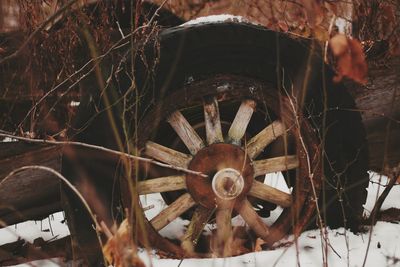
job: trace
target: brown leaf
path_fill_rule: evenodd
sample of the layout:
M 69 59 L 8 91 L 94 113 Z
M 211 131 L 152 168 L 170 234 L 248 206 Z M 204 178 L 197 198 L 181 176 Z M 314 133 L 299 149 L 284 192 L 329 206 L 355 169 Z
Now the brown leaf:
M 1 47 L 0 48 L 0 54 L 2 54 L 6 52 L 6 50 Z
M 145 265 L 137 255 L 137 247 L 132 238 L 130 226 L 126 218 L 121 224 L 118 229 L 114 235 L 106 228 L 108 227 L 103 226 L 103 230 L 109 238 L 107 242 L 103 247 L 103 253 L 108 262 L 113 264 L 113 266 L 118 267 L 145 267 Z
M 280 21 L 279 20 L 278 25 L 281 30 L 281 31 L 286 32 L 289 30 L 289 27 L 287 23 L 283 21 Z
M 338 34 L 336 35 L 330 39 L 329 44 L 331 49 L 334 56 L 339 56 L 346 52 L 348 48 L 348 42 L 347 37 L 343 34 Z
M 303 2 L 303 6 L 304 6 L 308 22 L 311 27 L 314 27 L 321 24 L 324 18 L 323 6 L 322 6 L 320 1 L 316 0 L 305 0 L 301 2 Z
M 368 69 L 363 50 L 362 46 L 358 40 L 352 39 L 347 38 L 344 34 L 338 34 L 333 37 L 329 42 L 330 47 L 333 55 L 335 57 L 336 63 L 337 76 L 334 77 L 334 81 L 338 82 L 342 80 L 343 77 L 347 77 L 364 85 L 367 81 L 367 73 Z
M 259 238 L 257 238 L 255 244 L 254 251 L 257 252 L 264 250 L 262 249 L 262 245 L 266 243 L 263 239 Z

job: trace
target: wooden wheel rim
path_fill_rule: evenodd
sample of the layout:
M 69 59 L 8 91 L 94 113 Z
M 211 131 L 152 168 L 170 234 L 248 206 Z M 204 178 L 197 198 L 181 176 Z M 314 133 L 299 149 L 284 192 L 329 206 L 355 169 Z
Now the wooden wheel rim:
M 232 99 L 252 99 L 264 103 L 283 119 L 286 125 L 294 120 L 290 99 L 283 97 L 280 104 L 276 100 L 278 96 L 275 90 L 258 81 L 238 76 L 228 75 L 230 76 L 218 76 L 189 85 L 182 90 L 192 92 L 189 96 L 185 95 L 185 101 L 176 101 L 182 98 L 182 91 L 174 92 L 163 100 L 168 104 L 156 106 L 146 117 L 138 128 L 142 129 L 138 144 L 142 147 L 146 147 L 146 137 L 150 135 L 162 119 L 154 120 L 156 114 L 169 114 L 184 107 L 199 104 L 205 96 L 213 96 L 220 101 L 228 101 Z M 300 132 L 303 146 L 297 146 L 297 153 L 299 164 L 295 190 L 292 195 L 291 207 L 285 208 L 273 225 L 269 227 L 266 235 L 260 237 L 266 239 L 267 244 L 271 245 L 285 236 L 291 228 L 295 234 L 299 234 L 308 222 L 313 213 L 315 206 L 315 200 L 319 195 L 321 174 L 320 161 L 318 155 L 318 142 L 309 125 L 306 121 L 300 121 L 300 129 L 296 126 L 290 130 L 296 138 L 296 142 L 300 143 Z M 182 244 L 183 248 L 167 240 L 160 235 L 153 222 L 146 220 L 145 230 L 138 235 L 139 241 L 143 244 L 150 244 L 155 247 L 166 252 L 171 253 L 171 257 L 199 256 Z M 193 200 L 189 194 L 185 194 L 183 202 L 188 208 L 201 203 Z M 196 155 L 203 148 L 201 144 L 196 145 L 194 142 L 188 149 Z M 245 200 L 235 204 L 231 207 L 239 213 L 243 212 Z M 123 192 L 124 203 L 132 203 L 129 199 L 130 194 L 124 187 Z M 218 139 L 218 134 L 207 138 L 208 144 Z M 223 84 L 229 84 L 229 90 L 220 92 Z M 234 133 L 229 143 L 237 145 L 238 140 L 234 140 Z M 191 156 L 187 160 L 187 167 L 192 160 Z M 210 208 L 210 202 L 201 206 Z M 250 190 L 245 190 L 242 200 Z M 222 251 L 218 254 L 223 256 L 226 254 Z M 312 173 L 312 179 L 310 179 L 310 169 Z M 247 207 L 247 212 L 251 212 Z

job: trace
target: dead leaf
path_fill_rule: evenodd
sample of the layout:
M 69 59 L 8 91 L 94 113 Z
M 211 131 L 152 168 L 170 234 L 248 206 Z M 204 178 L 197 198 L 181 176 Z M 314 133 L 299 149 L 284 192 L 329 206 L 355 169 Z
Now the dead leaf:
M 264 250 L 262 249 L 262 245 L 266 243 L 263 239 L 259 238 L 257 238 L 255 244 L 254 251 L 257 252 Z
M 329 35 L 328 30 L 321 26 L 316 26 L 313 30 L 313 34 L 316 39 L 322 42 L 325 42 L 329 39 Z
M 329 43 L 331 49 L 334 56 L 338 56 L 344 53 L 345 53 L 348 48 L 348 44 L 347 37 L 343 34 L 338 34 L 331 38 L 331 39 Z
M 278 25 L 282 32 L 287 32 L 289 29 L 289 27 L 287 23 L 283 21 L 279 21 L 278 24 Z
M 0 48 L 0 54 L 2 54 L 6 52 L 6 50 L 1 47 Z
M 314 27 L 321 24 L 324 18 L 324 16 L 323 7 L 319 0 L 304 0 L 303 2 L 303 6 L 304 6 L 308 22 L 311 27 Z
M 337 74 L 334 78 L 334 81 L 337 82 L 341 81 L 343 77 L 347 77 L 359 83 L 364 84 L 367 82 L 367 73 L 368 69 L 364 54 L 362 45 L 357 40 L 348 38 L 342 34 L 337 34 L 329 41 L 329 45 L 336 62 L 336 66 Z
M 103 230 L 109 238 L 107 242 L 103 247 L 103 253 L 108 262 L 113 264 L 113 266 L 118 267 L 134 267 L 132 266 L 141 267 L 145 267 L 145 265 L 137 255 L 137 247 L 132 238 L 130 226 L 126 218 L 121 224 L 118 229 L 114 235 L 105 227 L 103 225 Z

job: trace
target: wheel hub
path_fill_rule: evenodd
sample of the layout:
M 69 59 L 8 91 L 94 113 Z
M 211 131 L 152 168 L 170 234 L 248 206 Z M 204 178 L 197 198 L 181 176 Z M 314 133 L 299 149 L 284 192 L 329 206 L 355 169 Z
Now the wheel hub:
M 216 173 L 213 178 L 212 183 L 212 188 L 215 194 L 219 198 L 228 200 L 236 198 L 243 190 L 244 186 L 244 180 L 240 173 L 236 170 L 231 168 L 224 168 Z
M 244 198 L 249 191 L 252 185 L 254 171 L 250 161 L 245 152 L 239 147 L 234 145 L 223 143 L 213 144 L 202 149 L 195 155 L 188 166 L 190 170 L 209 175 L 205 177 L 193 174 L 187 174 L 186 179 L 186 185 L 189 192 L 194 200 L 201 205 L 207 208 L 214 208 L 216 205 L 216 198 L 227 199 L 233 199 L 240 200 Z

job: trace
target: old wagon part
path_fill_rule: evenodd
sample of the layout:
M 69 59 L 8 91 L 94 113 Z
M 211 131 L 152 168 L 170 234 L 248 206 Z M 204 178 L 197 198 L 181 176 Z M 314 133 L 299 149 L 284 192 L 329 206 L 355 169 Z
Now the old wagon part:
M 40 165 L 48 167 L 58 171 L 61 169 L 61 148 L 54 146 L 35 144 L 30 144 L 23 142 L 2 142 L 0 145 L 0 220 L 7 225 L 18 223 L 26 220 L 41 219 L 53 213 L 62 210 L 59 197 L 59 180 L 49 173 L 40 172 L 29 170 L 17 173 L 13 179 L 8 181 L 4 181 L 5 177 L 14 170 L 27 165 Z M 0 229 L 4 226 L 0 224 Z M 37 187 L 38 183 L 42 186 Z
M 179 164 L 166 164 L 162 162 L 157 161 L 153 159 L 142 157 L 137 156 L 115 150 L 100 146 L 86 143 L 70 141 L 56 141 L 41 139 L 35 139 L 18 136 L 12 134 L 0 133 L 0 137 L 5 137 L 30 143 L 43 144 L 63 146 L 74 146 L 88 149 L 97 150 L 101 152 L 105 152 L 115 156 L 124 157 L 131 160 L 135 160 L 153 164 L 157 165 L 161 167 L 169 168 L 185 172 L 191 173 L 195 175 L 202 176 L 206 176 L 204 174 L 180 167 Z M 57 148 L 58 150 L 61 148 Z
M 147 180 L 139 181 L 137 185 L 139 195 L 162 192 L 168 194 L 172 191 L 182 190 L 168 206 L 148 222 L 146 228 L 148 239 L 153 240 L 151 245 L 178 257 L 199 257 L 213 254 L 220 256 L 234 255 L 241 252 L 232 250 L 230 240 L 234 239 L 231 219 L 239 214 L 254 234 L 263 239 L 270 245 L 281 238 L 292 228 L 296 234 L 305 227 L 315 207 L 313 199 L 317 197 L 311 190 L 307 159 L 302 146 L 297 145 L 297 155 L 283 155 L 264 159 L 264 150 L 276 140 L 285 136 L 287 131 L 294 135 L 298 134 L 296 125 L 285 126 L 285 123 L 293 123 L 293 113 L 288 106 L 282 111 L 277 111 L 273 98 L 267 100 L 260 96 L 261 91 L 272 91 L 268 87 L 256 81 L 246 78 L 238 84 L 240 77 L 228 76 L 219 76 L 199 82 L 194 82 L 184 89 L 191 91 L 191 100 L 178 101 L 182 96 L 182 91 L 177 91 L 165 99 L 161 109 L 153 111 L 144 119 L 142 137 L 151 136 L 152 130 L 147 122 L 153 119 L 153 114 L 171 114 L 162 119 L 164 124 L 168 124 L 190 154 L 180 151 L 174 146 L 166 144 L 159 144 L 157 140 L 145 142 L 143 154 L 169 164 L 174 164 L 208 175 L 201 177 L 189 173 L 184 175 L 170 173 L 160 177 L 160 173 L 151 167 L 146 169 Z M 283 172 L 297 168 L 297 177 L 291 194 L 280 190 L 258 181 L 254 178 L 273 172 Z M 182 237 L 180 246 L 175 245 L 160 235 L 159 231 L 175 219 L 190 211 L 191 219 L 186 231 Z M 284 210 L 277 221 L 269 227 L 255 209 L 257 199 L 261 199 L 281 206 Z M 268 123 L 248 141 L 248 127 L 255 127 L 251 121 L 254 114 L 265 111 L 264 106 L 271 107 L 270 112 L 276 112 L 285 122 L 277 119 Z M 195 130 L 191 119 L 175 105 L 169 105 L 170 101 L 182 104 L 181 108 L 188 106 L 204 114 L 203 134 L 199 133 L 200 129 Z M 221 113 L 231 112 L 224 104 L 238 101 L 241 105 L 233 116 L 229 129 L 222 129 L 221 124 L 227 118 L 221 118 Z M 216 232 L 207 243 L 207 248 L 199 248 L 200 240 L 205 238 L 202 234 L 207 224 L 215 224 Z M 307 132 L 307 149 L 312 150 L 311 154 L 316 155 L 318 142 L 308 130 L 309 125 L 303 125 L 302 132 Z M 218 93 L 218 85 L 228 81 L 230 85 L 230 92 Z M 315 171 L 315 184 L 319 193 L 321 178 L 317 163 Z M 139 235 L 139 241 L 144 242 L 143 237 Z M 207 251 L 205 255 L 198 249 Z M 130 194 L 126 191 L 125 198 Z
M 221 133 L 227 134 L 235 116 L 226 118 L 226 110 L 221 109 L 224 103 L 237 99 L 240 107 L 241 101 L 255 101 L 257 105 L 249 123 L 263 110 L 270 110 L 277 116 L 272 119 L 265 113 L 261 125 L 270 124 L 275 120 L 283 122 L 293 140 L 290 153 L 273 153 L 268 157 L 262 153 L 257 156 L 256 161 L 277 157 L 296 155 L 299 162 L 297 170 L 286 171 L 288 180 L 295 188 L 292 197 L 294 205 L 284 209 L 283 214 L 269 230 L 269 243 L 279 239 L 291 229 L 297 234 L 313 214 L 316 198 L 312 191 L 309 168 L 314 172 L 315 192 L 319 192 L 321 175 L 318 167 L 322 160 L 317 158 L 310 158 L 312 164 L 304 164 L 306 154 L 319 156 L 318 143 L 312 136 L 318 134 L 329 148 L 324 155 L 329 155 L 329 163 L 336 163 L 325 168 L 325 177 L 347 182 L 337 189 L 336 184 L 325 182 L 328 187 L 333 189 L 328 197 L 330 201 L 320 209 L 329 217 L 326 224 L 336 227 L 344 224 L 343 216 L 357 217 L 365 200 L 366 190 L 355 185 L 365 185 L 366 166 L 365 135 L 358 113 L 348 113 L 343 108 L 354 108 L 354 102 L 341 84 L 332 84 L 332 74 L 328 67 L 324 76 L 321 72 L 322 59 L 309 39 L 296 41 L 284 35 L 254 25 L 230 23 L 221 23 L 172 28 L 162 31 L 157 41 L 161 58 L 154 59 L 154 44 L 150 44 L 147 66 L 153 66 L 154 60 L 159 63 L 149 77 L 145 77 L 149 72 L 139 72 L 136 78 L 138 90 L 146 96 L 140 102 L 140 120 L 135 128 L 139 131 L 138 140 L 130 140 L 145 151 L 146 146 L 153 150 L 152 155 L 160 161 L 175 162 L 185 165 L 204 148 L 192 131 L 183 131 L 177 139 L 179 144 L 174 144 L 174 139 L 168 141 L 167 127 L 156 130 L 162 120 L 177 137 L 174 125 L 168 124 L 166 116 L 178 111 L 182 113 L 178 120 L 185 118 L 201 138 L 203 143 L 221 143 Z M 198 209 L 190 208 L 194 201 L 183 185 L 181 173 L 147 166 L 137 178 L 157 178 L 168 177 L 172 187 L 163 186 L 162 196 L 172 207 L 156 220 L 162 225 L 175 217 L 192 218 L 201 222 L 189 226 L 190 231 L 200 234 L 204 224 L 217 217 L 219 221 L 225 220 L 232 204 L 221 202 L 221 216 L 217 216 L 202 206 Z M 170 252 L 172 257 L 183 257 L 188 251 L 164 238 L 148 223 L 143 226 L 141 216 L 136 212 L 131 224 L 138 227 L 136 232 L 138 240 L 146 241 L 143 246 L 154 245 L 160 250 Z M 305 98 L 305 110 L 297 110 L 302 135 L 309 153 L 300 153 L 296 137 L 299 133 L 290 128 L 293 123 L 293 109 L 281 100 L 279 93 L 283 86 L 291 96 Z M 99 129 L 107 130 L 107 121 L 99 115 L 92 121 L 90 126 L 76 140 L 89 140 L 109 147 L 114 145 L 107 134 L 99 135 Z M 122 195 L 125 206 L 130 207 L 135 200 L 130 199 L 129 187 L 122 181 Z M 203 116 L 207 107 L 208 116 L 220 121 L 221 131 L 215 125 L 204 122 Z M 255 128 L 254 132 L 247 131 L 240 145 L 243 149 L 247 140 L 264 130 Z M 201 107 L 195 114 L 203 123 L 193 122 L 191 117 L 192 107 Z M 325 120 L 324 98 L 328 100 L 328 111 L 335 106 L 335 112 L 328 112 Z M 344 190 L 338 208 L 335 199 L 338 195 L 336 189 Z M 276 145 L 279 139 L 273 142 L 264 141 L 268 150 Z M 261 151 L 257 141 L 251 153 L 257 154 Z M 224 242 L 225 230 L 220 231 L 217 240 Z M 196 234 L 187 236 L 190 245 L 197 239 Z M 92 177 L 109 177 L 115 170 L 109 175 L 94 172 Z M 220 116 L 216 115 L 212 102 L 217 102 Z M 290 214 L 294 214 L 299 223 L 293 226 Z M 77 223 L 84 233 L 90 226 Z M 206 128 L 213 129 L 214 134 L 206 134 Z M 262 162 L 267 166 L 280 160 Z M 243 208 L 251 216 L 252 212 L 244 204 Z M 125 114 L 118 114 L 121 109 L 115 108 L 115 112 L 122 118 Z M 91 116 L 89 107 L 83 117 Z M 272 189 L 261 196 L 271 196 Z M 239 141 L 233 133 L 230 140 Z M 178 187 L 181 191 L 166 191 Z M 304 172 L 303 179 L 295 179 L 299 176 Z M 240 207 L 233 206 L 236 214 Z M 212 99 L 203 104 L 209 95 Z M 262 212 L 269 213 L 268 209 L 262 208 Z M 311 78 L 305 84 L 304 77 Z M 170 210 L 172 217 L 165 216 Z M 197 244 L 205 243 L 200 238 Z M 305 75 L 305 71 L 311 71 L 310 75 Z M 155 80 L 149 84 L 147 78 Z M 335 126 L 324 129 L 324 125 Z M 228 144 L 239 146 L 239 142 Z M 133 119 L 128 116 L 129 125 Z M 253 186 L 260 185 L 253 180 Z M 253 200 L 249 197 L 249 202 L 253 205 Z M 243 118 L 242 126 L 247 122 Z M 83 127 L 77 123 L 76 128 Z M 161 138 L 167 142 L 159 142 Z M 313 123 L 314 129 L 308 124 Z
M 22 239 L 11 243 L 5 244 L 0 246 L 0 265 L 5 266 L 15 265 L 33 261 L 54 258 L 59 258 L 70 259 L 72 255 L 71 244 L 71 236 L 67 236 L 53 241 L 44 241 L 42 238 L 38 238 L 33 241 L 33 243 L 29 243 Z

